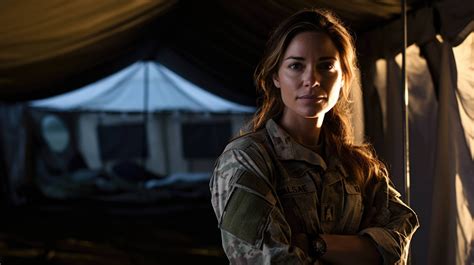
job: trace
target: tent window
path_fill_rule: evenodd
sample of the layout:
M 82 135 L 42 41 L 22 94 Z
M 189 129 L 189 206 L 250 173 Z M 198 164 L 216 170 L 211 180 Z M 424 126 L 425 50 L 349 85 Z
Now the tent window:
M 41 121 L 41 127 L 42 135 L 50 150 L 56 153 L 60 153 L 65 151 L 68 146 L 70 142 L 70 135 L 68 130 L 66 126 L 62 120 L 58 116 L 50 114 L 43 117 Z
M 183 154 L 186 159 L 211 158 L 216 158 L 223 150 L 231 136 L 231 124 L 228 120 L 223 122 L 205 123 L 186 123 L 182 124 L 182 132 Z
M 102 161 L 114 160 L 118 159 L 129 160 L 135 158 L 148 157 L 148 151 L 145 135 L 145 128 L 143 124 L 133 124 L 107 125 L 100 125 L 98 128 L 98 132 L 100 147 L 100 153 Z

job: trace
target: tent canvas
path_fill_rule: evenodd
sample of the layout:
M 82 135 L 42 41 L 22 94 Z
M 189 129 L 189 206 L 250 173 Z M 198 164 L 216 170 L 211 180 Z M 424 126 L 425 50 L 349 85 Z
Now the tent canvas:
M 229 139 L 238 133 L 245 120 L 249 118 L 255 108 L 234 103 L 214 95 L 185 80 L 157 62 L 138 62 L 114 74 L 78 90 L 50 98 L 30 102 L 29 107 L 33 129 L 39 152 L 36 170 L 42 191 L 54 197 L 81 196 L 81 192 L 87 194 L 90 190 L 83 191 L 84 185 L 116 190 L 120 188 L 140 185 L 149 188 L 162 186 L 162 182 L 208 180 L 214 161 Z M 121 169 L 128 184 L 105 187 L 104 175 L 118 175 L 114 172 Z M 57 170 L 59 160 L 64 160 L 62 170 Z M 63 149 L 55 147 L 58 141 L 62 143 Z M 68 181 L 58 180 L 58 174 Z M 66 186 L 69 191 L 68 196 L 63 190 Z M 74 188 L 80 188 L 75 192 L 70 192 Z M 128 174 L 141 176 L 125 176 Z
M 256 108 L 235 103 L 212 94 L 184 79 L 164 66 L 156 62 L 139 61 L 110 76 L 84 87 L 71 92 L 46 99 L 32 101 L 30 106 L 38 108 L 45 108 L 68 111 L 129 112 L 153 112 L 172 111 L 222 113 L 252 113 Z

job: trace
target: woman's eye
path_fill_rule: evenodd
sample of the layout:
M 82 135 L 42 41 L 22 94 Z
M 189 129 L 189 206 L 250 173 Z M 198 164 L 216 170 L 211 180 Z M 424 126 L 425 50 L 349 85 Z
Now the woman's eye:
M 319 68 L 325 70 L 331 70 L 335 69 L 335 65 L 333 63 L 329 62 L 327 62 L 319 64 Z
M 300 70 L 302 68 L 302 64 L 300 63 L 293 63 L 291 64 L 287 67 L 293 70 Z

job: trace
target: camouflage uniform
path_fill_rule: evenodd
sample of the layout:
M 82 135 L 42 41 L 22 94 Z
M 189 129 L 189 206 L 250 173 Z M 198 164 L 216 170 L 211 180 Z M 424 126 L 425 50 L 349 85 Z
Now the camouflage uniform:
M 399 199 L 399 194 L 385 181 L 375 183 L 363 201 L 358 184 L 353 182 L 337 159 L 331 158 L 326 161 L 315 152 L 299 144 L 273 121 L 269 119 L 265 129 L 240 137 L 229 143 L 217 162 L 210 184 L 213 207 L 219 223 L 224 251 L 232 264 L 322 264 L 292 243 L 292 235 L 303 233 L 308 235 L 321 234 L 356 234 L 369 236 L 377 247 L 383 258 L 385 264 L 405 264 L 408 246 L 412 235 L 418 226 L 416 214 Z M 370 225 L 363 225 L 364 208 L 377 209 Z

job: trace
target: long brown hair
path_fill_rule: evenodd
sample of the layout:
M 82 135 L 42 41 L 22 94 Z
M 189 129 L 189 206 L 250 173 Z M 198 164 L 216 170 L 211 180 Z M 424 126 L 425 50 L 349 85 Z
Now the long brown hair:
M 285 108 L 281 98 L 280 89 L 276 88 L 273 82 L 273 75 L 278 72 L 283 55 L 292 39 L 298 34 L 304 32 L 322 32 L 328 35 L 339 52 L 344 83 L 337 103 L 325 116 L 321 134 L 328 146 L 332 155 L 336 155 L 344 166 L 349 171 L 364 192 L 370 180 L 379 180 L 388 176 L 386 166 L 377 158 L 371 146 L 366 143 L 358 145 L 354 143 L 352 128 L 349 121 L 349 92 L 357 67 L 356 55 L 352 36 L 337 17 L 331 11 L 314 9 L 300 11 L 283 21 L 274 31 L 268 41 L 266 49 L 261 61 L 257 67 L 254 76 L 257 88 L 263 95 L 262 105 L 255 114 L 249 125 L 251 131 L 256 131 L 262 128 L 269 119 L 278 119 Z

